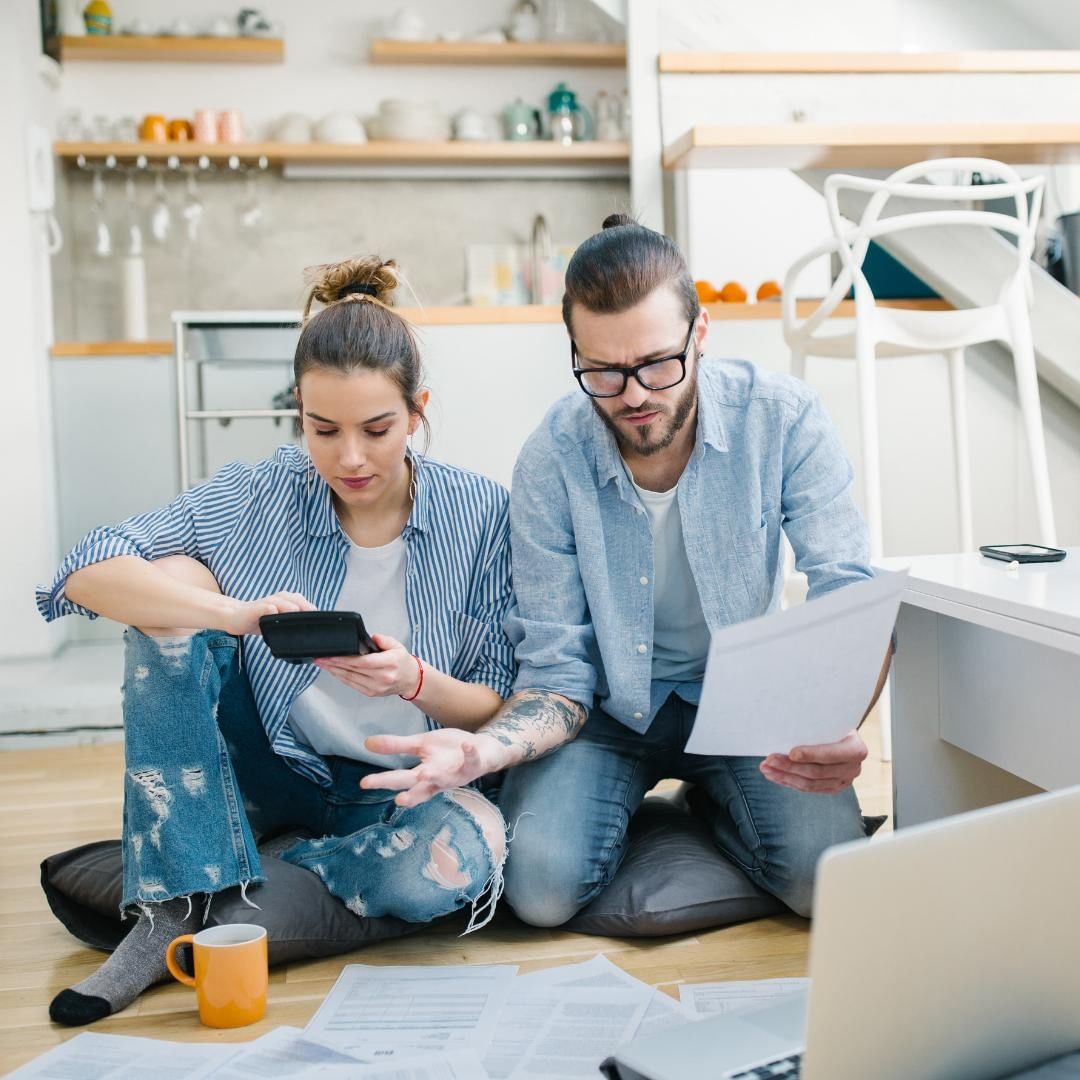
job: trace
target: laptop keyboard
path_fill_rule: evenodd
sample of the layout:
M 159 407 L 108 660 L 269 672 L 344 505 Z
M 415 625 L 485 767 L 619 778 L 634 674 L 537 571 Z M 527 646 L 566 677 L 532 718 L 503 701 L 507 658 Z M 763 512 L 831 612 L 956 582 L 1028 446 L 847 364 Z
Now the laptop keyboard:
M 764 1063 L 742 1071 L 728 1074 L 729 1080 L 765 1080 L 765 1078 L 781 1078 L 781 1080 L 797 1080 L 801 1073 L 801 1054 L 797 1053 L 789 1056 Z

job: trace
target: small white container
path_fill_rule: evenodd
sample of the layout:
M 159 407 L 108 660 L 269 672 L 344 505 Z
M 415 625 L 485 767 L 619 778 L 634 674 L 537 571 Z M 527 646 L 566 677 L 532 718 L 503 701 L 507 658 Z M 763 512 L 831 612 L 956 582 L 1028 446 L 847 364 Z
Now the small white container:
M 131 254 L 121 257 L 121 268 L 122 340 L 136 341 L 144 341 L 148 339 L 147 285 L 145 261 L 141 254 Z

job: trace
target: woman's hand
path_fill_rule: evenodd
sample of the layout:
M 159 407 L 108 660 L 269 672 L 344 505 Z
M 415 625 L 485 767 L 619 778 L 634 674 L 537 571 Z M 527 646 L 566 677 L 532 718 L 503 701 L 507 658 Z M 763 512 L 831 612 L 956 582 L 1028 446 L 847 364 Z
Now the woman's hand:
M 445 728 L 410 736 L 378 735 L 365 739 L 365 748 L 380 754 L 408 754 L 420 757 L 420 764 L 410 769 L 400 769 L 368 774 L 359 782 L 363 789 L 387 789 L 400 791 L 393 801 L 400 806 L 412 807 L 428 800 L 440 791 L 461 787 L 483 775 L 500 770 L 509 764 L 505 749 L 496 739 L 455 729 Z
M 227 598 L 226 613 L 220 628 L 234 635 L 260 635 L 259 620 L 263 615 L 278 614 L 288 612 L 318 610 L 300 593 L 283 591 L 251 601 L 241 601 Z
M 417 691 L 420 673 L 416 658 L 398 641 L 386 635 L 376 634 L 372 638 L 382 651 L 354 657 L 328 657 L 315 660 L 316 666 L 332 675 L 346 685 L 369 697 L 398 695 L 409 698 Z

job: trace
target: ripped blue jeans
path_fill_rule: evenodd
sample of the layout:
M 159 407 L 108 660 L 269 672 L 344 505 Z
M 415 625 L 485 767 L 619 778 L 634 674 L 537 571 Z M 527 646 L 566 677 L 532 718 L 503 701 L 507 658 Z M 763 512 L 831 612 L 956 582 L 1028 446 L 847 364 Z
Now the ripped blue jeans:
M 306 830 L 316 838 L 297 843 L 281 856 L 318 874 L 330 891 L 359 916 L 390 915 L 419 924 L 472 904 L 471 930 L 481 909 L 492 911 L 501 891 L 502 869 L 476 817 L 445 792 L 414 808 L 397 807 L 393 791 L 361 790 L 359 780 L 380 767 L 343 758 L 329 758 L 334 783 L 327 789 L 300 775 L 272 751 L 239 659 L 238 639 L 220 631 L 200 631 L 190 636 L 150 637 L 131 627 L 126 632 L 123 708 L 125 732 L 122 910 L 174 898 L 209 894 L 264 881 L 255 841 L 293 829 Z M 446 862 L 435 858 L 435 848 L 450 856 L 455 873 L 445 873 Z

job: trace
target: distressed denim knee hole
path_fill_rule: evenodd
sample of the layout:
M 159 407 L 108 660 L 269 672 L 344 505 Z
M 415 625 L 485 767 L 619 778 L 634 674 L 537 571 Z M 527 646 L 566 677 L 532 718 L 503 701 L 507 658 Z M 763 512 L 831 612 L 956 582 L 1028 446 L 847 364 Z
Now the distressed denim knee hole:
M 429 847 L 431 858 L 422 871 L 422 875 L 445 889 L 458 891 L 467 888 L 471 883 L 471 876 L 463 870 L 459 855 L 450 845 L 452 832 L 449 826 L 445 826 L 433 840 Z

